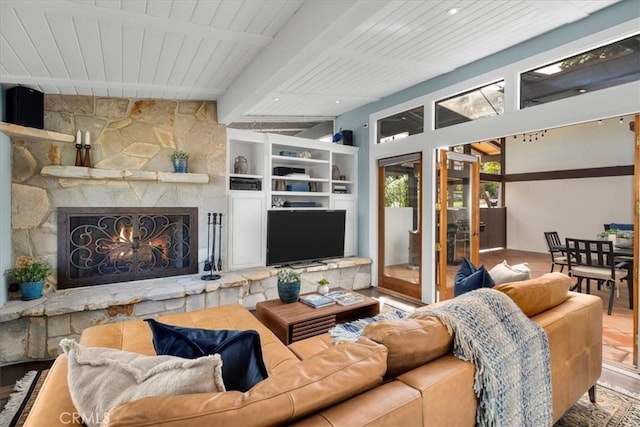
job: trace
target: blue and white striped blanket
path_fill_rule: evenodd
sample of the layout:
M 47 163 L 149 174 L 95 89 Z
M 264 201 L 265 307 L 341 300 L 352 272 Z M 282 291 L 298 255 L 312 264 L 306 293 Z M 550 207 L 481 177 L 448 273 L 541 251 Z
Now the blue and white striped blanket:
M 508 296 L 501 292 L 488 288 L 483 288 L 459 296 L 447 303 L 434 308 L 416 312 L 410 317 L 435 316 L 443 322 L 453 336 L 455 357 L 472 362 L 476 365 L 474 388 L 478 401 L 476 420 L 479 426 L 509 427 L 514 426 L 552 426 L 552 406 L 550 360 L 548 341 L 544 330 L 525 315 Z

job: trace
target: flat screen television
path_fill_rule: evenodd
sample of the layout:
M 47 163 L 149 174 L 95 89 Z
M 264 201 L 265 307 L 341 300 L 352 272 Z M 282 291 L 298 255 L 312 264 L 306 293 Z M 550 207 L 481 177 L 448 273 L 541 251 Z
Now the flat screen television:
M 302 262 L 307 262 L 340 257 L 344 257 L 345 225 L 346 210 L 269 210 L 267 216 L 267 244 L 266 265 L 284 265 Z

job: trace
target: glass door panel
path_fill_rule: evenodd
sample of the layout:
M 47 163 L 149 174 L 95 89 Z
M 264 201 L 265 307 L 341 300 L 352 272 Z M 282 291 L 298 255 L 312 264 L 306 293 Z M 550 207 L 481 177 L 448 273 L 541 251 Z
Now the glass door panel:
M 379 160 L 378 177 L 379 244 L 378 253 L 379 264 L 378 279 L 379 286 L 419 299 L 421 298 L 421 199 L 420 195 L 421 181 L 421 154 L 412 154 L 403 156 Z
M 455 275 L 464 257 L 468 259 L 477 266 L 479 258 L 479 179 L 479 161 L 477 157 L 470 155 L 443 150 L 439 150 L 439 164 L 437 176 L 436 231 L 437 265 L 438 301 L 452 298 L 454 294 L 454 283 Z

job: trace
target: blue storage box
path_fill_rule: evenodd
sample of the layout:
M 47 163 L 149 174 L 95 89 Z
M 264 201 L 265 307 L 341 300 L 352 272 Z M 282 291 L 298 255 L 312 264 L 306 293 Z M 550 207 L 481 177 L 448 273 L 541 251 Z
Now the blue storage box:
M 282 156 L 293 157 L 297 157 L 297 152 L 293 151 L 280 151 L 280 155 Z

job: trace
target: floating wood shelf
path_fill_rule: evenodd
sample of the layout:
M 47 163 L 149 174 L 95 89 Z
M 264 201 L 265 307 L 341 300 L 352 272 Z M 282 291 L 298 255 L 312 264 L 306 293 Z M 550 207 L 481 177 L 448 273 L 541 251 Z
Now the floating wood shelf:
M 0 122 L 0 131 L 11 137 L 20 138 L 31 140 L 51 141 L 60 142 L 75 142 L 75 137 L 71 135 L 23 126 L 4 122 Z

